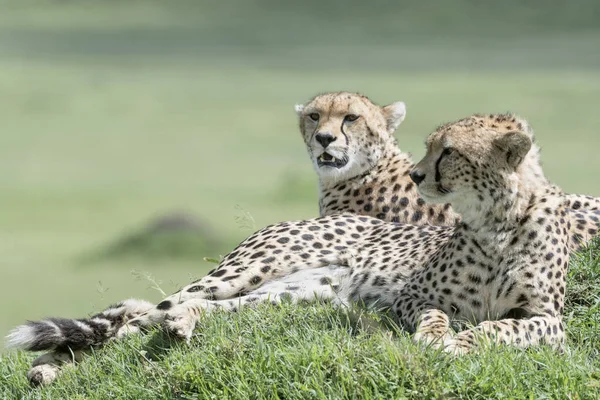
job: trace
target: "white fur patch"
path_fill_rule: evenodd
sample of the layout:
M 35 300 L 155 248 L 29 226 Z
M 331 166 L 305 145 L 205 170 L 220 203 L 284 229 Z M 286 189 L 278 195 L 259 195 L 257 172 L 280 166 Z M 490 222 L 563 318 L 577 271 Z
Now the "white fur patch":
M 34 328 L 28 325 L 21 325 L 12 330 L 6 337 L 6 348 L 27 348 L 36 342 L 36 338 Z
M 72 321 L 83 331 L 89 333 L 93 332 L 92 328 L 89 326 L 79 321 L 75 320 Z
M 295 108 L 296 113 L 300 116 L 301 116 L 304 109 L 304 105 L 302 104 L 296 104 L 294 108 Z

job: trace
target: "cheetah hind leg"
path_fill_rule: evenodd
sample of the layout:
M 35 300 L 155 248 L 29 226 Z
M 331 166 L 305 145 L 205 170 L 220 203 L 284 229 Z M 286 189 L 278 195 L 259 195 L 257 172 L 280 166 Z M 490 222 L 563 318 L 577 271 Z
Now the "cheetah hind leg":
M 27 377 L 32 386 L 44 386 L 53 382 L 66 369 L 64 368 L 72 367 L 82 359 L 85 351 L 81 350 L 71 352 L 69 351 L 55 351 L 41 355 L 33 361 L 32 366 L 28 372 Z
M 206 298 L 207 293 L 188 290 L 192 287 L 202 284 L 205 280 L 212 279 L 210 275 L 185 287 L 178 292 L 166 298 L 154 308 L 129 321 L 119 329 L 116 336 L 120 337 L 137 332 L 144 328 L 161 324 L 165 321 L 168 311 L 182 303 L 197 304 L 200 309 L 215 308 L 221 308 L 225 305 L 230 308 L 232 300 L 236 305 L 239 301 L 240 297 L 234 296 L 212 300 Z M 295 282 L 300 282 L 306 278 L 310 284 L 310 279 L 320 275 L 325 271 L 329 274 L 340 274 L 349 270 L 355 263 L 355 252 L 350 250 L 344 250 L 327 257 L 320 258 L 316 263 L 307 263 L 301 268 L 300 264 L 295 265 L 300 269 L 287 275 L 264 282 L 249 292 L 255 294 L 273 291 L 277 294 L 286 291 L 277 286 L 282 282 L 288 283 Z M 231 293 L 240 293 L 239 286 L 232 292 L 230 288 L 240 284 L 236 279 L 225 282 L 230 286 L 227 291 L 222 286 L 217 293 L 219 297 Z M 244 295 L 240 298 L 249 298 L 256 296 L 248 296 Z M 252 275 L 254 271 L 248 270 L 248 274 Z M 287 269 L 282 265 L 282 270 Z
M 332 300 L 334 304 L 343 306 L 348 303 L 340 293 L 340 284 L 348 270 L 347 268 L 335 266 L 329 266 L 320 268 L 300 271 L 281 279 L 272 281 L 246 295 L 233 299 L 212 301 L 204 299 L 191 299 L 176 305 L 167 311 L 163 325 L 163 329 L 168 333 L 187 342 L 191 339 L 194 328 L 202 315 L 218 310 L 229 312 L 235 312 L 244 307 L 250 307 L 263 303 L 269 303 L 276 305 L 284 301 L 290 301 L 294 303 L 298 303 L 303 301 Z

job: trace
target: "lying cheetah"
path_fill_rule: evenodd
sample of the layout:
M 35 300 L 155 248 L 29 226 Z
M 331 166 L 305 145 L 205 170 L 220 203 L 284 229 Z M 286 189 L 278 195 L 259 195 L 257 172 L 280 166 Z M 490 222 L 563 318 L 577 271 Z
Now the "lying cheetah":
M 427 139 L 427 155 L 410 173 L 421 196 L 431 203 L 450 203 L 463 219 L 454 227 L 389 223 L 373 217 L 350 214 L 332 215 L 304 221 L 285 222 L 266 227 L 248 238 L 222 260 L 218 268 L 208 276 L 183 288 L 146 312 L 149 304 L 130 299 L 91 318 L 78 320 L 56 319 L 28 323 L 15 329 L 9 337 L 12 344 L 28 350 L 54 350 L 37 360 L 28 375 L 33 383 L 48 383 L 56 377 L 63 363 L 73 361 L 68 352 L 73 350 L 75 361 L 81 356 L 81 351 L 143 327 L 161 323 L 166 331 L 188 340 L 198 319 L 207 312 L 217 309 L 236 311 L 239 307 L 266 301 L 272 302 L 327 299 L 341 305 L 357 301 L 389 310 L 406 329 L 415 332 L 415 340 L 459 354 L 469 351 L 482 340 L 516 345 L 522 347 L 544 343 L 558 345 L 565 339 L 562 319 L 570 224 L 567 214 L 567 202 L 561 192 L 538 176 L 539 162 L 529 134 L 517 129 L 509 131 L 480 124 L 480 117 L 474 116 L 441 126 Z M 474 328 L 453 333 L 450 321 L 471 322 Z
M 398 102 L 382 107 L 376 105 L 363 95 L 345 92 L 333 92 L 317 96 L 304 105 L 296 105 L 300 125 L 300 129 L 311 160 L 319 179 L 319 207 L 321 216 L 345 212 L 372 216 L 390 222 L 452 226 L 460 219 L 448 204 L 429 204 L 420 196 L 414 183 L 408 176 L 414 165 L 409 154 L 403 153 L 398 146 L 393 134 L 405 117 L 406 111 L 404 103 Z M 600 219 L 600 199 L 581 195 L 567 195 L 572 234 L 572 249 L 581 249 L 597 232 Z M 525 121 L 512 115 L 483 115 L 476 117 L 478 123 L 491 128 L 499 127 L 520 129 L 534 140 L 533 131 Z M 541 179 L 545 179 L 540 167 L 535 171 Z M 539 148 L 534 144 L 533 151 L 539 156 Z

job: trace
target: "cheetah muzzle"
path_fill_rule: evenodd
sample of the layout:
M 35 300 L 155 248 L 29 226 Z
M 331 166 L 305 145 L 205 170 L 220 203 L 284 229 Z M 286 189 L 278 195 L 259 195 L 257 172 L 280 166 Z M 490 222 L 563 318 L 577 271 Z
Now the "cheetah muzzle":
M 347 165 L 349 158 L 345 155 L 340 158 L 334 156 L 327 152 L 323 152 L 317 159 L 317 163 L 318 167 L 326 167 L 340 169 Z

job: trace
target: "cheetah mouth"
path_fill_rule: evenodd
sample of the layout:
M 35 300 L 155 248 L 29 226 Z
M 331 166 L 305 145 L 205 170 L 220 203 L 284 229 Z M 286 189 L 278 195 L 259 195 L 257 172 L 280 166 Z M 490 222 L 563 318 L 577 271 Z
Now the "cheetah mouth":
M 346 157 L 341 158 L 337 158 L 330 154 L 324 151 L 317 159 L 317 163 L 319 167 L 327 166 L 328 167 L 341 168 L 348 163 L 348 158 Z
M 452 192 L 450 189 L 445 187 L 440 184 L 438 184 L 437 191 L 443 195 L 444 195 L 448 194 Z
M 426 185 L 420 185 L 416 188 L 418 193 L 426 202 L 436 204 L 447 201 L 447 196 L 453 192 L 452 190 L 439 184 L 438 184 L 433 187 Z

